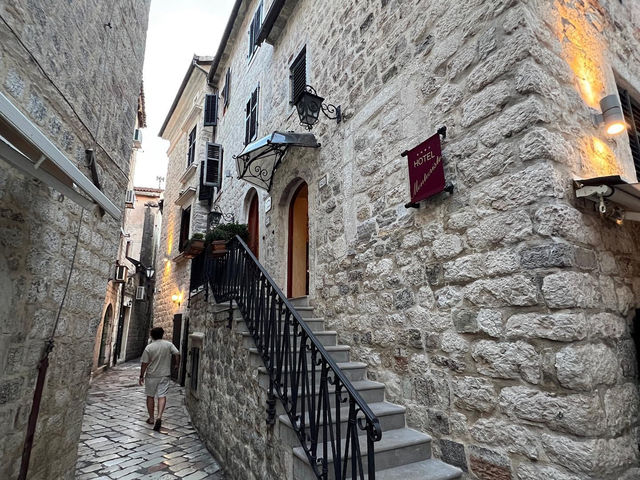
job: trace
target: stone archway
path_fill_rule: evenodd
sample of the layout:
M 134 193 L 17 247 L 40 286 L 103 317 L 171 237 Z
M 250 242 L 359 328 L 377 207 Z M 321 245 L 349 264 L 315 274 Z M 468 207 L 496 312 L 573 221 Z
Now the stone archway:
M 108 363 L 109 356 L 107 351 L 110 337 L 109 333 L 113 317 L 113 309 L 111 304 L 109 304 L 105 312 L 102 324 L 102 331 L 100 344 L 100 348 L 98 358 L 98 367 L 105 365 Z
M 248 205 L 247 222 L 249 234 L 248 245 L 250 249 L 257 258 L 259 258 L 260 232 L 259 223 L 259 205 L 257 192 L 252 188 L 248 195 Z
M 308 202 L 308 186 L 306 182 L 302 182 L 295 191 L 291 199 L 289 206 L 288 245 L 287 278 L 287 294 L 289 298 L 293 298 L 309 294 L 309 225 Z

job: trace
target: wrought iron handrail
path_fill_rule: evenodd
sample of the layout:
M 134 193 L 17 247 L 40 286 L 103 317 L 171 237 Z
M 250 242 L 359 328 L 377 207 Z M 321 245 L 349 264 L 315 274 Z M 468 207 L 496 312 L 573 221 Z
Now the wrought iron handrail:
M 275 423 L 275 400 L 277 396 L 281 401 L 313 471 L 319 479 L 328 480 L 330 453 L 333 459 L 331 470 L 336 480 L 352 478 L 375 480 L 374 443 L 383 437 L 379 420 L 303 319 L 240 237 L 236 237 L 227 244 L 228 252 L 217 258 L 208 257 L 206 270 L 212 292 L 218 303 L 235 301 L 262 357 L 269 376 L 267 423 Z M 366 431 L 367 452 L 366 472 L 362 460 L 359 430 Z M 348 406 L 344 439 L 342 439 L 342 405 Z M 336 407 L 333 413 L 331 404 L 332 398 Z M 230 308 L 230 326 L 232 321 L 232 313 Z

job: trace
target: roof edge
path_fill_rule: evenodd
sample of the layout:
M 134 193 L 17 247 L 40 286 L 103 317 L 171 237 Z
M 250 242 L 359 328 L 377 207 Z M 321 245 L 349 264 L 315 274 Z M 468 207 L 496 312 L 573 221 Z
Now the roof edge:
M 231 12 L 231 13 L 214 59 L 207 78 L 208 83 L 211 84 L 215 75 L 232 32 L 233 28 L 237 19 L 240 8 L 244 0 L 236 0 Z

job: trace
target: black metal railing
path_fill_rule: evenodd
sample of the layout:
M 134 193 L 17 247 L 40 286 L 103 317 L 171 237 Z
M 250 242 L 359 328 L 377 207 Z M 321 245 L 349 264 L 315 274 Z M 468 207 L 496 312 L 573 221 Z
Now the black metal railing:
M 352 479 L 375 480 L 374 442 L 380 440 L 382 435 L 379 420 L 292 305 L 243 241 L 237 237 L 227 244 L 227 253 L 217 258 L 208 257 L 206 272 L 215 299 L 218 303 L 235 301 L 254 340 L 269 375 L 267 423 L 275 423 L 275 397 L 280 399 L 297 436 L 317 477 L 326 480 L 331 472 L 336 480 Z M 360 445 L 366 440 L 366 462 L 362 461 L 365 453 Z M 233 316 L 230 309 L 230 323 Z

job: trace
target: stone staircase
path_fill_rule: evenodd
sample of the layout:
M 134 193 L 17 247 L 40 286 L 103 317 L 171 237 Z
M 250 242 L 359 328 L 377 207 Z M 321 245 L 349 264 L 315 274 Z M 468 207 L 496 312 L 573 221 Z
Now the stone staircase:
M 431 436 L 406 427 L 405 408 L 385 401 L 385 385 L 367 379 L 367 365 L 361 362 L 355 362 L 350 360 L 350 347 L 345 345 L 337 345 L 337 332 L 324 330 L 324 319 L 314 317 L 314 309 L 309 304 L 307 297 L 302 297 L 291 300 L 293 305 L 364 399 L 378 418 L 383 432 L 382 439 L 374 444 L 375 452 L 376 480 L 444 480 L 461 478 L 462 470 L 431 457 Z M 279 419 L 275 427 L 282 442 L 293 448 L 293 480 L 317 480 L 315 476 L 280 401 L 276 402 Z M 257 367 L 259 384 L 266 389 L 268 385 L 268 375 L 256 348 L 253 339 L 240 315 L 236 313 L 234 326 L 243 336 L 243 344 L 250 352 L 251 365 Z M 366 437 L 362 436 L 360 443 L 362 449 L 363 463 L 366 467 Z M 331 464 L 332 459 L 329 455 L 329 478 L 333 479 Z M 341 418 L 347 419 L 347 410 L 343 408 Z

